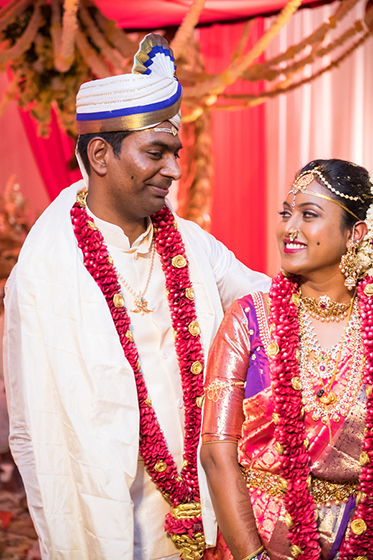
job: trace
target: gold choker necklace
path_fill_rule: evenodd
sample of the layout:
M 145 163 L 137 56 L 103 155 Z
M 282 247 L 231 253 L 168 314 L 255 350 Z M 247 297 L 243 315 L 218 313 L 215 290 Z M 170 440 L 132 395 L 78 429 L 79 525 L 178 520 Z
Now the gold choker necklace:
M 321 319 L 319 320 L 328 322 L 333 321 L 338 322 L 346 318 L 352 301 L 346 304 L 335 302 L 325 295 L 318 298 L 301 296 L 300 300 L 303 306 L 310 314 L 312 318 Z

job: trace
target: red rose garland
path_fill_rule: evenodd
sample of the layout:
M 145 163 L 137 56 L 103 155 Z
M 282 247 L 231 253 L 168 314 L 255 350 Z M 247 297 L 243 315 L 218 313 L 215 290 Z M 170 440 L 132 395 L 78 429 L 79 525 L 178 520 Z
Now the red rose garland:
M 360 459 L 362 465 L 358 489 L 360 498 L 351 523 L 351 530 L 348 537 L 342 545 L 339 560 L 352 560 L 359 556 L 373 560 L 373 551 L 372 547 L 373 539 L 373 395 L 372 391 L 373 381 L 373 282 L 372 276 L 366 276 L 359 284 L 357 289 L 362 329 L 362 338 L 364 346 L 364 353 L 366 360 L 364 375 L 364 382 L 366 386 L 367 397 L 366 424 L 365 432 Z
M 280 272 L 273 280 L 270 292 L 271 306 L 270 322 L 273 327 L 272 346 L 274 357 L 269 361 L 274 395 L 277 426 L 275 431 L 276 447 L 279 452 L 283 478 L 287 481 L 287 489 L 283 500 L 288 514 L 289 533 L 288 537 L 291 543 L 291 552 L 294 557 L 301 555 L 302 560 L 319 560 L 321 552 L 315 515 L 315 504 L 309 490 L 307 480 L 310 474 L 310 457 L 307 451 L 308 443 L 303 418 L 304 413 L 299 386 L 299 364 L 297 360 L 297 349 L 299 345 L 299 327 L 297 297 L 299 287 L 295 278 L 288 279 Z M 358 298 L 366 362 L 364 381 L 367 387 L 367 404 L 366 431 L 362 447 L 360 484 L 358 489 L 362 498 L 360 503 L 357 507 L 350 525 L 350 532 L 341 547 L 339 560 L 352 560 L 357 558 L 373 560 L 372 544 L 373 540 L 373 395 L 371 387 L 373 383 L 373 296 L 373 278 L 368 276 L 358 286 Z
M 291 300 L 292 296 L 298 292 L 299 286 L 294 282 L 286 278 L 280 273 L 273 280 L 270 291 L 271 305 L 270 324 L 274 325 L 272 338 L 278 347 L 278 352 L 270 362 L 270 367 L 275 403 L 275 411 L 278 415 L 278 422 L 275 432 L 276 446 L 279 453 L 283 476 L 287 482 L 287 488 L 284 498 L 284 502 L 288 513 L 291 517 L 292 523 L 288 537 L 291 542 L 291 550 L 293 555 L 302 553 L 302 560 L 319 560 L 321 551 L 318 542 L 317 527 L 315 519 L 315 505 L 312 497 L 308 489 L 307 480 L 309 473 L 310 458 L 305 445 L 306 435 L 302 414 L 301 392 L 293 387 L 292 380 L 298 376 L 299 364 L 296 358 L 296 351 L 299 345 L 299 331 L 298 308 Z
M 71 211 L 71 216 L 75 235 L 84 258 L 84 264 L 102 291 L 111 313 L 124 353 L 134 372 L 137 389 L 140 414 L 140 436 L 139 452 L 144 461 L 146 469 L 158 488 L 174 507 L 184 503 L 192 503 L 199 500 L 199 493 L 197 469 L 197 450 L 201 426 L 201 410 L 196 400 L 203 395 L 203 352 L 196 315 L 193 293 L 183 241 L 172 214 L 166 206 L 159 212 L 152 216 L 156 249 L 160 257 L 165 278 L 172 323 L 176 336 L 175 346 L 181 374 L 185 413 L 184 464 L 179 476 L 174 459 L 168 450 L 166 441 L 151 403 L 141 371 L 138 352 L 130 330 L 130 320 L 123 302 L 120 298 L 121 289 L 117 276 L 102 235 L 85 210 L 85 192 L 80 192 Z M 187 534 L 191 540 L 196 533 L 203 533 L 201 518 L 178 519 L 173 517 L 171 513 L 167 515 L 165 529 L 171 534 Z

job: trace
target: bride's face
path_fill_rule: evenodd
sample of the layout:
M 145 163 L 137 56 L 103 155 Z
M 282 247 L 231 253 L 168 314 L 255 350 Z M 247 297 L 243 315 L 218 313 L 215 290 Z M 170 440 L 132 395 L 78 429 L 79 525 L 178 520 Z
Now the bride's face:
M 343 210 L 336 204 L 329 200 L 306 193 L 299 193 L 294 197 L 293 193 L 288 195 L 283 205 L 283 210 L 280 214 L 281 220 L 277 228 L 277 237 L 281 258 L 281 266 L 287 273 L 299 275 L 308 280 L 326 280 L 339 271 L 339 264 L 342 256 L 346 251 L 348 239 L 351 232 L 349 228 L 342 230 L 341 223 Z M 314 181 L 306 189 L 329 197 L 331 192 Z M 293 241 L 291 233 L 298 229 L 297 237 Z

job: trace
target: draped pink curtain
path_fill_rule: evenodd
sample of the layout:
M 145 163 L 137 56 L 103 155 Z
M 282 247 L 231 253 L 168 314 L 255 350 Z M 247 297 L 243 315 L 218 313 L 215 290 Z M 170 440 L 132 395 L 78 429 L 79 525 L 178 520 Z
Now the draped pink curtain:
M 66 135 L 65 131 L 59 126 L 56 114 L 52 110 L 51 131 L 50 136 L 46 139 L 37 135 L 37 125 L 31 117 L 29 113 L 20 108 L 19 110 L 23 125 L 38 167 L 39 171 L 51 200 L 52 200 L 59 194 L 61 190 L 77 180 L 81 179 L 81 175 L 80 171 L 70 171 L 68 165 L 70 159 L 74 150 L 74 141 Z
M 215 174 L 213 196 L 212 221 L 212 233 L 232 250 L 241 261 L 256 270 L 266 272 L 266 162 L 265 109 L 263 105 L 244 110 L 225 112 L 214 110 L 212 116 L 213 153 Z M 243 23 L 230 25 L 218 25 L 200 30 L 201 51 L 204 56 L 208 72 L 222 72 L 228 65 L 236 49 L 243 30 Z M 260 83 L 250 84 L 238 82 L 226 89 L 226 93 L 235 93 L 260 92 L 264 86 Z M 252 26 L 248 48 L 263 34 L 264 24 L 262 19 L 257 19 Z

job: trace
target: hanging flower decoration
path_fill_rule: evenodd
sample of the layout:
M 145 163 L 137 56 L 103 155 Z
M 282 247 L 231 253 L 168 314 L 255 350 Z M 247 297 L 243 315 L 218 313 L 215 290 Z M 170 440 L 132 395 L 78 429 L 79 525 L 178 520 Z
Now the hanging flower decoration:
M 27 108 L 38 123 L 41 136 L 48 136 L 52 107 L 57 109 L 61 124 L 70 135 L 77 136 L 75 120 L 75 96 L 82 82 L 98 77 L 99 78 L 130 71 L 132 65 L 131 61 L 138 47 L 138 41 L 130 41 L 124 32 L 116 28 L 115 23 L 108 21 L 90 1 L 80 2 L 76 0 L 40 0 L 34 3 L 29 0 L 19 0 L 0 10 L 0 71 L 11 71 L 12 78 L 7 91 L 0 104 L 1 113 L 10 100 L 16 99 L 21 107 Z
M 16 98 L 21 106 L 28 108 L 39 123 L 41 134 L 47 135 L 51 105 L 57 106 L 62 124 L 69 133 L 76 134 L 74 118 L 75 94 L 82 82 L 95 77 L 99 78 L 130 71 L 140 36 L 132 40 L 111 21 L 106 18 L 90 0 L 39 0 L 35 2 L 28 0 L 16 0 L 0 10 L 0 71 L 13 70 L 12 82 L 0 107 L 3 111 L 6 100 Z M 301 0 L 290 0 L 265 33 L 247 53 L 245 47 L 250 34 L 245 27 L 237 50 L 229 66 L 220 74 L 207 74 L 203 64 L 194 64 L 199 46 L 193 34 L 206 0 L 194 0 L 171 44 L 177 60 L 178 74 L 184 90 L 184 121 L 193 122 L 207 109 L 234 110 L 254 105 L 310 82 L 339 64 L 366 40 L 373 31 L 373 8 L 368 2 L 364 21 L 354 21 L 351 26 L 329 41 L 331 31 L 336 35 L 340 23 L 360 0 L 345 0 L 339 3 L 332 17 L 309 35 L 279 55 L 260 64 L 255 62 L 301 5 Z M 261 81 L 268 82 L 264 92 L 255 94 L 231 95 L 224 90 L 239 79 L 251 82 Z M 331 61 L 305 78 L 296 79 L 305 67 L 332 55 L 339 52 Z

